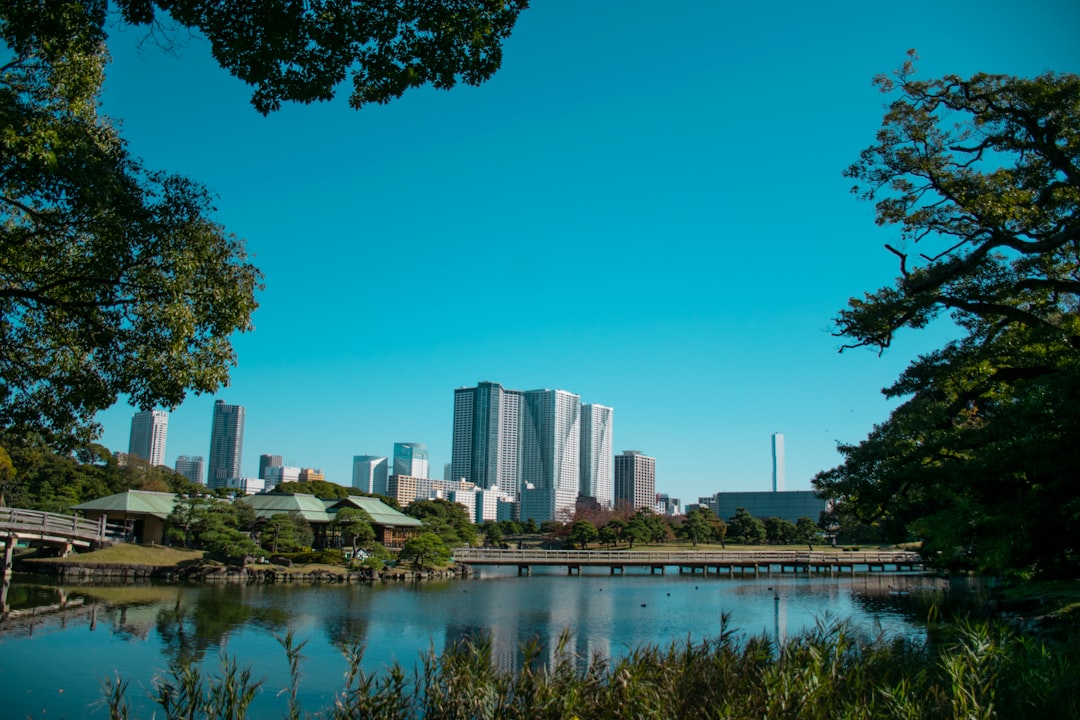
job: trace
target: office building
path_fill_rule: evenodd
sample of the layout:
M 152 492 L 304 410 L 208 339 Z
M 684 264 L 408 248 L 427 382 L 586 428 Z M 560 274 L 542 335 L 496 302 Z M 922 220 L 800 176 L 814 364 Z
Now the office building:
M 522 392 L 504 389 L 499 383 L 481 382 L 474 388 L 459 388 L 455 390 L 451 468 L 450 479 L 469 481 L 484 489 L 498 488 L 515 496 L 518 491 L 518 472 L 519 452 L 518 437 Z
M 165 466 L 165 450 L 169 413 L 163 410 L 149 410 L 135 413 L 132 415 L 128 454 L 139 458 L 154 466 Z
M 388 469 L 387 458 L 383 456 L 359 455 L 353 457 L 352 487 L 366 493 L 384 495 L 388 495 Z
M 204 458 L 201 456 L 179 456 L 176 461 L 175 466 L 175 471 L 193 483 L 204 484 Z
M 819 521 L 822 513 L 829 511 L 829 502 L 812 491 L 786 491 L 782 492 L 760 491 L 734 491 L 732 492 L 719 492 L 708 498 L 701 498 L 701 504 L 710 507 L 717 516 L 726 521 L 731 519 L 739 508 L 743 508 L 755 518 L 764 519 L 774 517 L 795 522 L 806 516 L 815 522 Z
M 395 443 L 393 459 L 393 474 L 424 478 L 430 478 L 428 451 L 426 444 L 420 443 Z
M 580 492 L 610 508 L 613 498 L 613 481 L 611 461 L 613 409 L 599 405 L 582 405 L 578 395 L 560 390 L 509 390 L 497 383 L 481 382 L 476 387 L 455 389 L 451 470 L 451 479 L 469 481 L 484 489 L 498 489 L 519 502 L 519 517 L 539 522 L 554 519 L 559 512 L 573 512 Z
M 226 404 L 221 400 L 217 400 L 214 404 L 207 484 L 211 489 L 227 487 L 227 481 L 231 478 L 238 478 L 242 477 L 241 468 L 245 410 L 243 406 Z
M 772 436 L 773 481 L 772 488 L 773 492 L 780 492 L 784 491 L 785 481 L 785 475 L 784 438 L 783 434 L 775 433 Z
M 280 467 L 283 463 L 283 459 L 281 455 L 261 454 L 259 461 L 259 468 L 258 479 L 266 479 L 267 475 L 267 469 L 271 467 Z
M 601 508 L 610 509 L 614 501 L 613 476 L 613 432 L 612 427 L 613 409 L 599 404 L 582 404 L 581 410 L 580 470 L 579 495 L 585 498 L 593 498 Z
M 301 468 L 294 466 L 277 465 L 266 468 L 265 488 L 268 492 L 281 484 L 290 482 L 294 483 L 300 481 Z
M 614 458 L 614 492 L 616 505 L 625 504 L 633 510 L 644 508 L 653 509 L 656 503 L 656 490 L 655 459 L 644 455 L 636 450 L 627 450 Z
M 539 522 L 555 519 L 562 512 L 573 513 L 579 492 L 580 468 L 581 405 L 579 396 L 565 390 L 544 390 L 525 391 L 520 414 L 520 493 L 521 518 L 531 518 Z
M 299 475 L 299 482 L 320 482 L 325 481 L 325 475 L 321 469 L 309 468 L 302 468 Z

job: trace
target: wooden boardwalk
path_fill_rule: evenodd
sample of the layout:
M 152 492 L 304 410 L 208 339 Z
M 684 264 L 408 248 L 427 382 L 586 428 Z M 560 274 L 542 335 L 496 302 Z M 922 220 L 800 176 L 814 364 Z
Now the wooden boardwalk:
M 745 550 L 719 551 L 675 551 L 543 550 L 526 550 L 479 548 L 457 548 L 452 551 L 455 561 L 469 565 L 517 566 L 519 575 L 530 575 L 533 566 L 565 566 L 569 574 L 580 574 L 582 567 L 598 566 L 609 568 L 611 574 L 621 574 L 629 567 L 648 568 L 651 574 L 664 573 L 668 567 L 677 567 L 680 573 L 759 575 L 773 573 L 813 573 L 900 572 L 925 570 L 923 562 L 918 553 L 902 551 L 749 551 Z
M 65 555 L 75 546 L 93 547 L 105 544 L 105 520 L 89 520 L 73 515 L 65 515 L 14 508 L 0 507 L 0 540 L 4 541 L 3 561 L 0 565 L 0 572 L 6 573 L 10 568 L 13 549 L 16 542 L 22 540 L 60 546 Z

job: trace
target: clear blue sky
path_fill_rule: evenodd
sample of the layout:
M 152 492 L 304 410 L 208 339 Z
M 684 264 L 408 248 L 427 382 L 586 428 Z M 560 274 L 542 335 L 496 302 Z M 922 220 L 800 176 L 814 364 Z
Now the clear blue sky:
M 841 173 L 874 138 L 885 102 L 870 80 L 901 65 L 908 47 L 920 52 L 919 74 L 1080 72 L 1080 3 L 1068 0 L 871 3 L 755 3 L 535 0 L 506 44 L 502 70 L 483 87 L 414 91 L 391 105 L 351 111 L 344 97 L 326 105 L 292 106 L 265 119 L 250 108 L 248 89 L 219 68 L 197 37 L 176 55 L 138 44 L 140 32 L 114 27 L 103 111 L 120 120 L 131 150 L 151 167 L 183 173 L 207 185 L 218 197 L 218 219 L 246 243 L 266 279 L 252 333 L 235 337 L 238 360 L 230 386 L 211 396 L 191 397 L 171 415 L 166 456 L 208 455 L 213 400 L 247 407 L 243 471 L 255 477 L 260 453 L 282 454 L 288 464 L 324 469 L 328 480 L 349 485 L 353 454 L 391 454 L 394 442 L 427 442 L 435 476 L 450 459 L 453 389 L 487 379 L 515 389 L 558 388 L 615 408 L 615 450 L 636 449 L 657 458 L 657 489 L 689 501 L 719 491 L 770 488 L 770 434 L 786 434 L 788 489 L 808 489 L 813 475 L 840 462 L 835 443 L 859 441 L 893 407 L 880 394 L 914 355 L 942 342 L 948 327 L 903 336 L 883 358 L 868 350 L 839 354 L 830 321 L 848 298 L 892 282 L 896 261 L 882 246 L 895 232 L 874 226 L 872 207 L 855 199 Z M 122 404 L 101 415 L 106 447 L 126 452 L 132 409 Z

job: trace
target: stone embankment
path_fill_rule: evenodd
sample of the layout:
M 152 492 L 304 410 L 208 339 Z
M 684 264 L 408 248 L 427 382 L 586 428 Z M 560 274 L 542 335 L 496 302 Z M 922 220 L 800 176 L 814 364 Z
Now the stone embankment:
M 369 567 L 356 570 L 317 568 L 308 570 L 299 565 L 289 568 L 260 565 L 201 565 L 184 567 L 111 564 L 34 563 L 32 569 L 28 563 L 19 569 L 36 573 L 54 574 L 62 582 L 137 582 L 152 580 L 200 582 L 220 582 L 254 584 L 285 583 L 339 583 L 370 584 L 378 582 L 408 582 L 465 577 L 469 576 L 471 569 L 464 565 L 455 565 L 442 570 L 401 568 L 388 568 L 379 572 Z

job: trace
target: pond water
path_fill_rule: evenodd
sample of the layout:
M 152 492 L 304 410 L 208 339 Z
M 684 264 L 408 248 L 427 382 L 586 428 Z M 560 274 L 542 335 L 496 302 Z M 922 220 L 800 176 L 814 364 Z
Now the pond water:
M 642 643 L 659 644 L 716 637 L 726 616 L 729 628 L 744 636 L 764 634 L 780 642 L 826 619 L 843 619 L 865 634 L 921 639 L 927 608 L 970 593 L 969 586 L 922 574 L 868 574 L 838 577 L 779 575 L 745 578 L 710 575 L 588 574 L 569 576 L 554 570 L 519 578 L 514 571 L 485 570 L 473 579 L 387 585 L 187 585 L 57 586 L 17 577 L 9 588 L 7 610 L 0 621 L 0 693 L 4 700 L 3 718 L 61 718 L 108 717 L 101 700 L 103 678 L 120 676 L 129 682 L 127 697 L 137 717 L 150 718 L 158 707 L 150 700 L 154 679 L 182 658 L 192 658 L 216 673 L 222 654 L 234 657 L 268 680 L 252 707 L 251 718 L 280 717 L 285 704 L 278 691 L 289 684 L 287 660 L 278 639 L 290 630 L 303 646 L 301 705 L 309 713 L 327 707 L 341 686 L 346 665 L 342 648 L 363 645 L 365 670 L 377 672 L 396 662 L 412 672 L 424 651 L 440 652 L 446 645 L 466 637 L 490 635 L 496 662 L 505 667 L 518 667 L 523 644 L 539 638 L 548 658 L 561 633 L 570 631 L 569 649 L 582 657 L 619 657 Z

